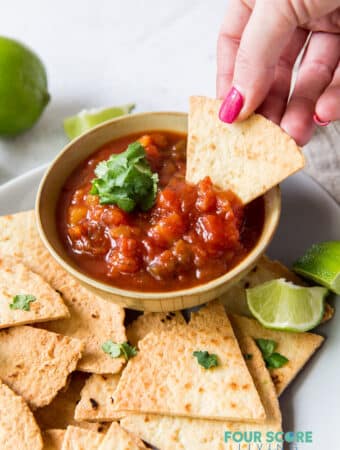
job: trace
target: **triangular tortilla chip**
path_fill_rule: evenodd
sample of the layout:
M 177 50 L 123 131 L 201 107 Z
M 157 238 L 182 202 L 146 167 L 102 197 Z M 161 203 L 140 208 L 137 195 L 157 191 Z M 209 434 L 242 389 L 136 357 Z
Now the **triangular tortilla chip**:
M 169 328 L 176 324 L 186 324 L 185 320 L 181 312 L 177 312 L 159 313 L 150 313 L 148 312 L 141 315 L 128 326 L 126 331 L 128 340 L 133 346 L 137 346 L 138 342 L 143 338 L 151 331 L 156 332 L 160 330 L 164 330 Z
M 47 283 L 38 275 L 31 271 L 17 259 L 7 257 L 0 260 L 0 329 L 13 326 L 58 319 L 71 316 L 60 295 Z M 36 299 L 35 301 L 30 303 L 30 307 L 29 311 L 18 309 L 11 309 L 9 305 L 13 302 L 13 298 L 19 294 L 33 295 Z
M 255 430 L 261 432 L 264 438 L 266 432 L 276 432 L 281 431 L 281 417 L 274 387 L 259 351 L 251 338 L 241 339 L 240 346 L 243 353 L 250 353 L 254 356 L 246 362 L 253 378 L 266 412 L 267 420 L 262 424 L 231 422 L 213 421 L 154 415 L 129 414 L 120 421 L 122 427 L 135 434 L 148 443 L 163 450 L 237 450 L 258 450 L 261 445 L 261 450 L 270 450 L 270 446 L 264 442 L 260 444 L 252 444 L 250 448 L 248 443 L 238 444 L 231 441 L 224 443 L 224 434 L 229 431 L 249 432 Z
M 104 375 L 94 374 L 88 378 L 82 390 L 81 389 L 80 400 L 76 406 L 74 418 L 78 421 L 103 421 L 101 422 L 117 420 L 122 417 L 122 413 L 115 411 L 113 407 L 114 403 L 113 395 L 118 383 L 121 374 L 110 374 Z
M 58 265 L 44 246 L 38 235 L 33 210 L 21 213 L 0 217 L 0 255 L 9 255 L 16 256 L 22 259 L 27 267 L 44 278 L 55 289 L 61 293 L 63 299 L 71 314 L 71 318 L 48 323 L 43 327 L 51 331 L 84 340 L 85 344 L 83 356 L 78 365 L 77 370 L 94 373 L 115 373 L 120 371 L 124 363 L 123 358 L 112 358 L 101 350 L 101 346 L 105 341 L 111 339 L 115 342 L 126 342 L 124 323 L 124 309 L 97 296 L 88 290 Z
M 117 422 L 113 422 L 110 427 L 105 436 L 98 449 L 99 450 L 138 450 L 146 448 L 142 441 L 136 437 L 132 435 L 122 428 L 121 428 Z
M 62 445 L 62 450 L 98 450 L 99 447 L 103 439 L 104 435 L 100 433 L 73 426 L 68 426 L 65 433 Z
M 246 289 L 254 287 L 263 283 L 274 279 L 285 278 L 286 280 L 298 285 L 304 285 L 304 282 L 299 277 L 278 261 L 271 260 L 266 256 L 262 256 L 252 270 L 242 278 L 239 282 L 234 285 L 226 292 L 222 295 L 219 298 L 221 302 L 225 306 L 227 313 L 233 313 L 253 317 L 248 307 L 246 297 Z
M 118 411 L 126 411 L 223 420 L 236 420 L 263 421 L 265 417 L 263 406 L 247 368 L 235 337 L 222 305 L 218 305 L 219 310 L 218 314 L 224 316 L 225 333 L 220 332 L 208 321 L 199 330 L 189 325 L 178 325 L 167 330 L 149 333 L 139 344 L 139 353 L 131 359 L 123 372 L 114 395 L 114 408 Z M 218 355 L 219 366 L 208 370 L 199 365 L 192 352 L 201 350 Z
M 62 444 L 64 437 L 65 433 L 65 429 L 48 429 L 50 430 L 45 430 L 43 433 L 44 450 L 61 450 L 62 448 Z
M 274 340 L 278 344 L 276 351 L 284 356 L 290 361 L 279 369 L 270 369 L 270 373 L 276 389 L 277 395 L 281 394 L 287 386 L 294 378 L 324 341 L 323 337 L 319 335 L 310 333 L 298 333 L 272 330 L 264 328 L 257 320 L 235 315 L 229 315 L 233 328 L 238 339 L 244 336 L 250 336 L 255 339 L 261 338 Z
M 30 410 L 22 397 L 15 394 L 10 388 L 0 381 L 0 402 L 1 406 L 0 421 L 0 446 L 1 450 L 13 450 L 17 449 L 24 450 L 43 450 L 43 443 L 40 431 Z
M 219 120 L 218 114 L 222 101 L 203 97 L 191 97 L 189 113 L 186 180 L 190 182 L 197 183 L 208 175 L 214 184 L 224 190 L 232 190 L 246 204 L 268 191 L 290 175 L 303 168 L 305 163 L 302 152 L 293 139 L 277 125 L 258 114 L 254 114 L 244 121 L 231 124 L 226 124 Z
M 83 387 L 87 377 L 87 374 L 80 372 L 73 372 L 70 376 L 69 380 L 65 387 L 58 392 L 57 396 L 53 399 L 51 403 L 34 411 L 35 417 L 40 428 L 45 430 L 53 427 L 61 429 L 66 429 L 68 425 L 75 425 L 79 427 L 89 429 L 93 431 L 104 432 L 107 428 L 101 423 L 91 423 L 83 421 L 79 422 L 75 417 L 75 410 L 80 398 L 80 392 Z
M 82 341 L 28 326 L 19 326 L 0 331 L 0 353 L 1 357 L 0 372 L 0 378 L 17 393 L 21 395 L 32 408 L 41 407 L 51 402 L 61 388 L 66 384 L 69 374 L 75 370 L 77 363 L 80 358 L 83 345 Z
M 277 260 L 271 260 L 266 256 L 262 256 L 257 263 L 255 267 L 238 282 L 225 292 L 219 299 L 225 306 L 227 313 L 233 313 L 253 317 L 248 307 L 246 299 L 246 289 L 251 288 L 271 280 L 282 278 L 292 282 L 297 285 L 305 286 L 306 284 L 302 279 Z M 326 301 L 323 322 L 331 319 L 334 313 L 334 310 Z

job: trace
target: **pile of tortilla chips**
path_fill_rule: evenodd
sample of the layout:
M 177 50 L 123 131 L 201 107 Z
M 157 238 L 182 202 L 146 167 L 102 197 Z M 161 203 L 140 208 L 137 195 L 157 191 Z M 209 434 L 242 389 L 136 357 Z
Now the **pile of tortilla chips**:
M 47 252 L 37 234 L 33 211 L 0 217 L 0 394 L 2 409 L 0 416 L 0 448 L 6 450 L 18 448 L 25 450 L 63 450 L 74 449 L 99 450 L 114 449 L 137 450 L 150 445 L 162 450 L 209 450 L 231 448 L 223 442 L 226 431 L 280 431 L 282 426 L 278 397 L 322 343 L 323 337 L 310 333 L 290 333 L 265 329 L 249 315 L 245 300 L 245 288 L 281 276 L 301 284 L 300 279 L 279 263 L 263 257 L 248 275 L 223 296 L 185 318 L 181 312 L 165 313 L 146 313 L 140 316 L 125 329 L 123 309 L 90 293 L 60 267 Z M 277 343 L 277 350 L 290 361 L 281 368 L 268 370 L 255 341 L 259 338 L 272 339 Z M 102 350 L 102 344 L 108 340 L 119 343 L 127 341 L 138 348 L 138 353 L 126 363 L 123 357 L 113 358 Z M 218 356 L 218 366 L 211 369 L 203 368 L 192 354 L 196 351 L 205 351 Z M 27 310 L 11 308 L 13 297 L 19 294 L 33 295 L 34 299 Z M 329 307 L 326 318 L 333 314 Z
M 310 333 L 291 333 L 265 329 L 251 317 L 246 302 L 245 289 L 275 278 L 285 278 L 298 284 L 303 282 L 279 263 L 263 257 L 248 275 L 221 297 L 185 317 L 179 312 L 142 314 L 125 329 L 125 310 L 94 295 L 61 268 L 48 253 L 38 236 L 33 210 L 0 218 L 0 449 L 5 450 L 137 450 L 152 446 L 161 450 L 218 450 L 234 448 L 233 444 L 224 442 L 225 432 L 258 430 L 263 433 L 280 431 L 282 426 L 278 397 L 306 363 L 323 341 L 323 337 Z M 216 185 L 224 189 L 232 189 L 246 204 L 304 165 L 302 153 L 293 141 L 275 125 L 257 114 L 240 124 L 226 125 L 217 120 L 219 101 L 194 96 L 190 105 L 187 174 L 187 180 L 196 182 L 208 174 Z M 280 368 L 268 369 L 255 340 L 261 339 L 274 340 L 279 353 L 289 361 Z M 115 343 L 129 342 L 139 350 L 127 363 L 122 356 L 115 358 L 104 352 L 101 345 L 110 340 Z M 210 368 L 199 363 L 196 352 L 214 358 L 215 366 Z M 325 320 L 332 316 L 333 310 L 328 306 L 325 313 Z M 268 449 L 268 444 L 262 442 L 261 450 Z M 237 448 L 250 448 L 246 442 Z

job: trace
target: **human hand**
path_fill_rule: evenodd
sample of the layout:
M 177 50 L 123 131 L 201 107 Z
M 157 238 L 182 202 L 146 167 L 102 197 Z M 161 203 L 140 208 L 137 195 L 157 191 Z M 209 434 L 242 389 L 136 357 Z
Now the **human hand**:
M 217 55 L 217 97 L 224 99 L 220 112 L 220 120 L 230 123 L 236 120 L 242 120 L 256 110 L 278 124 L 301 145 L 307 143 L 314 131 L 315 125 L 326 125 L 331 121 L 340 119 L 340 0 L 229 0 L 228 9 L 219 35 Z M 312 34 L 306 48 L 298 73 L 294 90 L 287 105 L 291 82 L 292 70 L 297 57 L 308 39 L 311 30 Z

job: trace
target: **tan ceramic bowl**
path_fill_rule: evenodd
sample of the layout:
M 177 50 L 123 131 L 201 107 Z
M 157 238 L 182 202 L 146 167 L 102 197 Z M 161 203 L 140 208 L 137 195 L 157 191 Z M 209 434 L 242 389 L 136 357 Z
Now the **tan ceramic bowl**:
M 182 290 L 157 293 L 133 291 L 118 288 L 95 279 L 82 272 L 68 255 L 58 236 L 55 219 L 56 213 L 56 205 L 60 191 L 67 178 L 76 167 L 103 144 L 126 135 L 154 130 L 161 130 L 187 133 L 187 115 L 183 113 L 169 112 L 154 113 L 150 112 L 121 117 L 100 125 L 68 144 L 52 163 L 46 173 L 40 185 L 36 202 L 36 215 L 39 233 L 50 253 L 63 268 L 74 276 L 88 288 L 108 300 L 133 309 L 151 311 L 169 311 L 192 307 L 214 299 L 226 291 L 234 283 L 250 270 L 265 250 L 272 238 L 279 220 L 281 201 L 280 191 L 277 186 L 265 195 L 265 219 L 262 233 L 256 246 L 245 259 L 225 275 L 199 286 Z

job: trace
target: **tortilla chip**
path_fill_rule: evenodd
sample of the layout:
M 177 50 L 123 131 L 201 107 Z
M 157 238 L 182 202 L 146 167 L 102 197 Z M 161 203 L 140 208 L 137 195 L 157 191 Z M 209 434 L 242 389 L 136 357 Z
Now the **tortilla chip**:
M 251 288 L 274 279 L 284 278 L 298 285 L 305 285 L 303 281 L 299 277 L 278 261 L 271 260 L 266 256 L 262 256 L 259 260 L 254 268 L 237 283 L 221 296 L 219 298 L 220 302 L 225 306 L 227 313 L 233 313 L 253 317 L 248 307 L 246 297 L 246 289 Z
M 139 341 L 145 337 L 150 331 L 156 332 L 160 330 L 164 330 L 169 328 L 176 324 L 186 324 L 185 320 L 181 312 L 177 311 L 178 312 L 160 313 L 145 313 L 141 315 L 134 321 L 128 326 L 126 331 L 128 340 L 133 346 L 137 346 Z
M 113 408 L 117 411 L 126 411 L 223 420 L 241 420 L 264 421 L 265 415 L 263 407 L 236 340 L 222 305 L 218 305 L 218 313 L 214 319 L 219 320 L 223 316 L 226 332 L 222 333 L 208 320 L 204 321 L 204 313 L 202 313 L 204 325 L 198 329 L 186 324 L 150 333 L 139 343 L 139 353 L 131 359 L 123 372 L 114 395 L 115 403 Z M 208 370 L 199 365 L 192 353 L 201 350 L 218 355 L 219 367 Z
M 113 395 L 118 383 L 121 374 L 110 374 L 104 375 L 94 374 L 88 378 L 80 394 L 80 400 L 75 409 L 75 419 L 78 421 L 101 421 L 103 422 L 116 420 L 122 417 L 122 413 L 115 411 L 113 407 L 114 402 Z
M 112 358 L 101 350 L 101 346 L 105 341 L 111 339 L 116 342 L 126 342 L 124 323 L 124 309 L 97 296 L 88 290 L 58 265 L 49 253 L 39 238 L 35 223 L 34 210 L 13 215 L 0 217 L 0 255 L 13 255 L 21 258 L 32 271 L 42 276 L 53 288 L 61 293 L 63 299 L 71 314 L 70 318 L 44 324 L 43 328 L 68 336 L 84 340 L 85 346 L 82 358 L 79 362 L 77 369 L 82 371 L 94 373 L 115 373 L 120 371 L 124 363 L 124 358 Z
M 104 436 L 103 434 L 77 427 L 71 425 L 67 427 L 64 438 L 62 446 L 62 450 L 98 450 Z
M 43 433 L 44 450 L 61 450 L 62 448 L 62 444 L 64 437 L 65 433 L 65 429 L 48 429 L 50 430 L 45 430 Z
M 301 150 L 290 136 L 283 131 L 280 127 L 259 114 L 254 114 L 244 121 L 231 124 L 226 124 L 219 120 L 218 114 L 222 101 L 203 97 L 190 97 L 187 156 L 187 167 L 186 178 L 188 182 L 197 183 L 208 175 L 214 184 L 224 190 L 232 190 L 246 204 L 265 193 L 289 176 L 304 167 L 305 161 Z
M 275 432 L 281 430 L 281 415 L 274 387 L 264 363 L 260 352 L 251 338 L 243 338 L 240 343 L 242 352 L 254 354 L 252 358 L 246 362 L 264 406 L 267 418 L 263 424 L 232 422 L 212 421 L 165 416 L 134 414 L 128 415 L 121 420 L 121 426 L 131 432 L 137 434 L 140 438 L 162 450 L 235 450 L 238 444 L 224 442 L 224 433 L 230 431 L 238 431 L 243 432 L 256 430 L 262 432 L 263 437 L 267 431 Z M 258 450 L 257 444 L 250 445 L 243 443 L 239 449 L 254 450 Z M 260 450 L 270 450 L 269 444 L 263 443 Z
M 83 346 L 82 341 L 28 326 L 19 326 L 0 331 L 0 353 L 1 357 L 0 372 L 0 378 L 18 394 L 22 396 L 33 409 L 44 406 L 51 402 L 61 388 L 66 384 L 68 376 L 76 367 L 77 363 L 80 358 Z
M 64 388 L 60 390 L 52 402 L 44 407 L 36 409 L 34 412 L 35 417 L 40 428 L 45 430 L 51 428 L 66 429 L 68 425 L 74 425 L 95 431 L 104 431 L 102 424 L 91 424 L 87 422 L 79 422 L 74 418 L 76 405 L 78 404 L 80 397 L 80 393 L 85 383 L 87 376 L 87 374 L 80 372 L 73 372 L 70 376 L 68 382 Z
M 2 404 L 0 418 L 0 446 L 1 450 L 12 450 L 16 449 L 25 450 L 43 450 L 43 443 L 40 431 L 36 423 L 32 413 L 23 399 L 23 398 L 15 394 L 10 388 L 0 381 L 0 404 Z
M 138 450 L 146 448 L 142 441 L 136 437 L 132 435 L 122 428 L 121 428 L 117 422 L 113 422 L 110 427 L 99 447 L 98 450 Z
M 38 275 L 31 271 L 17 259 L 7 257 L 0 260 L 0 329 L 13 326 L 58 319 L 71 316 L 60 295 L 47 283 Z M 35 296 L 36 300 L 30 303 L 30 307 L 29 311 L 17 309 L 11 309 L 10 305 L 17 294 L 30 294 Z
M 278 344 L 276 351 L 286 357 L 289 361 L 286 365 L 277 369 L 270 369 L 270 373 L 276 389 L 277 394 L 279 396 L 320 346 L 324 340 L 322 336 L 310 333 L 298 333 L 272 330 L 264 328 L 257 320 L 235 315 L 229 315 L 233 327 L 238 340 L 244 336 L 250 336 L 255 339 L 261 338 L 274 340 Z
M 237 283 L 225 292 L 219 299 L 225 307 L 227 313 L 231 313 L 253 317 L 248 307 L 246 297 L 246 289 L 251 288 L 271 280 L 282 278 L 292 282 L 297 285 L 306 286 L 306 283 L 297 275 L 277 260 L 271 260 L 266 256 L 262 256 L 254 268 Z M 332 318 L 334 314 L 334 308 L 325 301 L 325 310 L 322 322 L 326 322 Z

